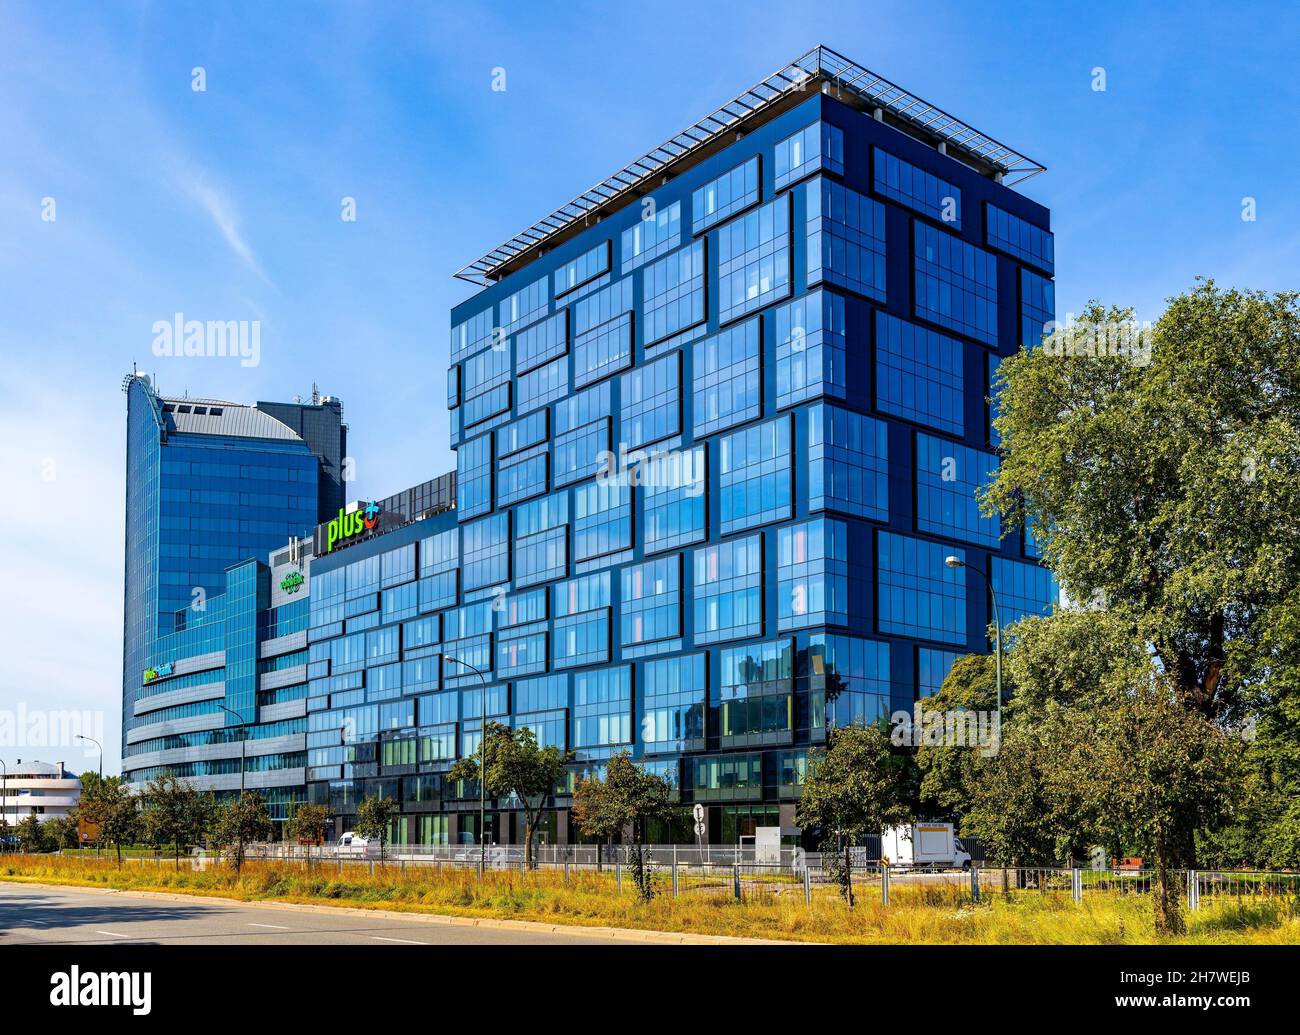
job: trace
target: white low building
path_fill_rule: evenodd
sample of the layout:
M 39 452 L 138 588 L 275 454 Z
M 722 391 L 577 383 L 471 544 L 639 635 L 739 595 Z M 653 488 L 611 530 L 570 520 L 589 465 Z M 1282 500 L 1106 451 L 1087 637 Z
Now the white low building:
M 67 815 L 78 803 L 81 790 L 80 779 L 74 774 L 66 771 L 63 762 L 47 763 L 36 761 L 25 762 L 20 759 L 0 770 L 0 815 L 11 826 L 17 825 L 30 815 L 35 815 L 40 822 Z

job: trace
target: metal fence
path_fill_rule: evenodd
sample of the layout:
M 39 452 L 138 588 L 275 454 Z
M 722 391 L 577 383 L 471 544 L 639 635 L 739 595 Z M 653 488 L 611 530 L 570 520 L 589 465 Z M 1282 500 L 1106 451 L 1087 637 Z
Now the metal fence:
M 378 847 L 326 846 L 312 848 L 275 843 L 249 845 L 245 854 L 248 860 L 278 861 L 337 874 L 342 879 L 351 876 L 422 874 L 468 875 L 545 873 L 604 885 L 618 893 L 633 893 L 634 846 L 538 846 L 528 871 L 522 846 L 390 846 L 381 859 Z M 749 845 L 643 846 L 641 863 L 655 893 L 760 901 L 838 898 L 841 892 L 838 869 L 841 857 L 788 848 L 766 850 Z M 856 900 L 889 904 L 893 901 L 948 903 L 975 902 L 994 896 L 1068 896 L 1076 903 L 1097 895 L 1149 895 L 1155 884 L 1154 869 L 972 866 L 966 870 L 927 870 L 883 865 L 851 856 L 850 876 Z M 1190 911 L 1209 903 L 1278 902 L 1300 916 L 1300 872 L 1230 870 L 1171 870 L 1168 876 Z M 162 853 L 152 856 L 123 856 L 124 864 L 163 867 L 174 865 L 174 857 Z M 181 862 L 203 869 L 221 861 L 217 854 L 205 852 L 181 857 Z

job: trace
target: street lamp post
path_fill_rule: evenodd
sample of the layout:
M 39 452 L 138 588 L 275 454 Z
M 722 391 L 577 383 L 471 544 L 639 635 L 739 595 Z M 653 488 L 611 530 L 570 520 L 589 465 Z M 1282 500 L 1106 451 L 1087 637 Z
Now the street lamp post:
M 102 744 L 93 738 L 78 734 L 75 738 L 95 744 L 99 751 L 99 763 L 98 770 L 101 783 L 103 779 L 103 753 Z
M 485 787 L 486 765 L 486 699 L 487 687 L 485 677 L 479 669 L 451 655 L 444 655 L 444 658 L 473 672 L 480 680 L 481 712 L 480 741 L 480 825 L 479 829 L 480 851 L 480 875 L 485 872 L 486 833 L 485 828 Z
M 240 798 L 241 803 L 244 796 L 247 729 L 249 723 L 244 720 L 241 715 L 219 702 L 213 702 L 226 713 L 235 717 L 241 730 L 241 739 Z
M 980 576 L 988 586 L 993 606 L 995 631 L 995 679 L 996 683 L 997 735 L 1000 743 L 1002 733 L 1002 707 L 1003 689 L 1002 666 L 1002 628 L 995 590 L 990 577 L 984 573 L 970 566 L 962 559 L 954 554 L 944 559 L 949 568 L 966 568 Z
M 8 812 L 7 795 L 7 767 L 3 760 L 0 760 L 0 819 L 2 819 L 7 827 L 8 822 L 7 817 Z

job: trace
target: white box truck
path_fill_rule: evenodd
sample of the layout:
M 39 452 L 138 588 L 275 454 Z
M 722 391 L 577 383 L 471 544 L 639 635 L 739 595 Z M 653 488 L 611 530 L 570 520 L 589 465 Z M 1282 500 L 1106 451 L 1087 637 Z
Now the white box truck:
M 884 831 L 881 844 L 881 859 L 890 865 L 914 868 L 945 869 L 953 868 L 968 869 L 973 861 L 959 838 L 955 837 L 953 823 L 921 822 L 907 826 L 897 826 Z

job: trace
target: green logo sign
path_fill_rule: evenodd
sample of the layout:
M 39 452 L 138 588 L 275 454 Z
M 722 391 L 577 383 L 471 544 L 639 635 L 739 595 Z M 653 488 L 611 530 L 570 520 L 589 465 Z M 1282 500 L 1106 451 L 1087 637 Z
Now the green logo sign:
M 331 552 L 337 542 L 358 536 L 376 528 L 381 511 L 373 500 L 362 510 L 347 513 L 341 509 L 337 518 L 331 520 L 327 526 L 327 552 Z
M 285 593 L 290 594 L 298 592 L 301 588 L 305 580 L 303 575 L 297 571 L 291 571 L 280 582 L 280 587 Z
M 155 667 L 150 667 L 145 669 L 143 675 L 143 682 L 147 684 L 160 678 L 172 675 L 173 671 L 172 662 Z

